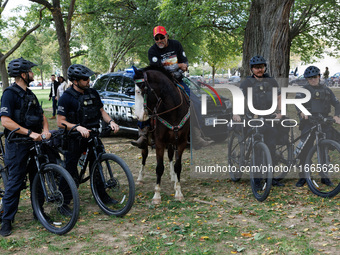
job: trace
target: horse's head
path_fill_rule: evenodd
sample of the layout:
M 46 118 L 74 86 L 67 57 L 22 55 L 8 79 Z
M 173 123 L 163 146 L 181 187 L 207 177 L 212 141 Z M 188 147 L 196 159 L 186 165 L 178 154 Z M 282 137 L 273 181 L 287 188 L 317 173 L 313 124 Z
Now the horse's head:
M 135 114 L 138 120 L 141 121 L 145 121 L 150 118 L 149 117 L 148 112 L 146 108 L 147 93 L 147 89 L 146 82 L 145 83 L 143 72 L 134 68 L 135 76 L 134 74 L 135 86 Z

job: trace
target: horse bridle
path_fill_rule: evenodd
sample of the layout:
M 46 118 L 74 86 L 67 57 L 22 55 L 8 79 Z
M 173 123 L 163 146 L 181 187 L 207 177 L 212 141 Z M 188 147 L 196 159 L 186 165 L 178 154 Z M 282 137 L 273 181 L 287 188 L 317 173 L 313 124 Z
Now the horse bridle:
M 149 111 L 147 112 L 152 112 L 152 115 L 150 115 L 150 118 L 157 118 L 161 123 L 167 127 L 172 130 L 178 130 L 182 127 L 184 126 L 185 122 L 189 119 L 190 115 L 190 106 L 187 113 L 183 118 L 179 124 L 180 125 L 174 126 L 169 123 L 169 122 L 159 116 L 172 111 L 173 111 L 178 108 L 183 104 L 183 96 L 185 96 L 181 92 L 179 87 L 177 87 L 178 92 L 181 98 L 181 102 L 176 106 L 170 109 L 160 113 L 156 113 L 162 103 L 162 99 L 158 96 L 154 90 L 150 85 L 148 81 L 146 72 L 143 72 L 143 75 L 144 79 L 139 80 L 135 80 L 136 84 L 140 83 L 144 83 L 145 85 L 143 89 L 144 89 L 144 95 L 143 97 L 144 101 L 143 105 L 145 110 Z M 157 101 L 156 105 L 153 110 L 148 107 L 147 104 L 147 100 L 148 90 L 150 90 L 153 94 L 156 97 Z

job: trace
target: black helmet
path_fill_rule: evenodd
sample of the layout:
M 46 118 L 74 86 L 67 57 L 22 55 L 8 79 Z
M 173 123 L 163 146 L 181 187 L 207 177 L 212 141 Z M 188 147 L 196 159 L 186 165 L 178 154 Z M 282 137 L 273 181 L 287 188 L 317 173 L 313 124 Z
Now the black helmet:
M 10 77 L 16 77 L 20 76 L 21 73 L 26 73 L 30 71 L 32 67 L 37 66 L 37 65 L 21 57 L 22 58 L 15 59 L 10 62 L 8 66 L 8 73 Z
M 304 72 L 304 78 L 307 78 L 312 77 L 318 75 L 320 75 L 320 69 L 318 67 L 314 66 L 309 66 Z
M 68 68 L 67 75 L 69 80 L 71 81 L 83 79 L 87 79 L 94 74 L 94 72 L 88 68 L 82 65 L 78 64 L 73 64 Z
M 267 66 L 266 60 L 261 56 L 255 56 L 251 58 L 249 64 L 251 69 L 253 65 L 260 64 L 265 64 L 263 65 Z

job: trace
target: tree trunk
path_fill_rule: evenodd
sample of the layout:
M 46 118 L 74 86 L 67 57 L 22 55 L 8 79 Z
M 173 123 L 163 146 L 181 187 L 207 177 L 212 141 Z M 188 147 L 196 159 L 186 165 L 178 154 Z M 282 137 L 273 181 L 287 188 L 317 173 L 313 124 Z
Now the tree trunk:
M 267 73 L 277 79 L 280 86 L 287 86 L 288 82 L 290 50 L 291 42 L 289 35 L 290 30 L 289 25 L 290 10 L 295 0 L 253 0 L 251 6 L 249 19 L 247 23 L 243 45 L 242 77 L 246 76 L 250 74 L 249 60 L 254 56 L 259 55 L 264 57 L 267 61 Z
M 65 29 L 65 23 L 64 25 L 63 15 L 61 11 L 60 0 L 53 0 L 52 4 L 46 0 L 29 0 L 31 1 L 43 5 L 51 11 L 55 25 L 58 40 L 60 57 L 62 66 L 62 73 L 64 77 L 67 77 L 67 70 L 71 63 L 69 43 L 71 31 L 71 22 L 74 11 L 75 1 L 77 0 L 71 0 L 69 6 L 68 14 L 66 23 L 67 29 Z
M 216 71 L 215 66 L 212 66 L 212 86 L 216 85 L 215 84 L 215 73 Z
M 67 77 L 67 70 L 68 68 L 71 64 L 69 41 L 66 36 L 66 33 L 64 23 L 60 9 L 58 10 L 60 11 L 54 11 L 52 12 L 54 21 L 55 23 L 56 30 L 59 46 L 59 51 L 61 60 L 62 68 L 62 73 L 64 77 Z
M 2 86 L 3 90 L 9 86 L 8 75 L 5 62 L 6 59 L 1 57 L 3 56 L 0 52 L 0 72 L 2 80 Z

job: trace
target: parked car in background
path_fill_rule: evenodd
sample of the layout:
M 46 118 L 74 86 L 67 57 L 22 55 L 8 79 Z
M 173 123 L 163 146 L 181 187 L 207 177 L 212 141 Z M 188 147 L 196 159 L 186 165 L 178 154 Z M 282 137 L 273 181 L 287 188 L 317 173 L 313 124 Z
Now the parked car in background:
M 206 83 L 204 82 L 206 82 L 204 78 L 205 77 L 199 76 L 190 76 L 189 79 L 198 84 L 200 82 Z
M 333 75 L 329 77 L 328 82 L 328 86 L 339 86 L 340 84 L 340 72 L 338 72 Z
M 216 78 L 212 79 L 213 78 L 209 78 L 208 83 L 208 84 L 212 85 L 213 84 L 222 84 L 221 80 Z
M 288 84 L 291 86 L 303 86 L 308 84 L 307 80 L 305 79 L 303 75 L 301 75 L 295 79 L 291 80 L 290 80 Z
M 228 79 L 228 83 L 235 85 L 239 85 L 241 81 L 241 77 L 239 76 L 232 76 Z
M 93 88 L 97 90 L 99 94 L 104 105 L 104 109 L 115 121 L 119 125 L 121 130 L 125 130 L 130 131 L 137 132 L 137 121 L 134 117 L 133 109 L 135 104 L 135 84 L 133 78 L 133 74 L 126 71 L 122 72 L 116 72 L 104 74 L 98 77 L 94 82 Z M 101 128 L 105 128 L 107 124 L 103 122 L 101 124 Z M 102 134 L 103 135 L 109 135 L 109 131 L 108 133 Z

